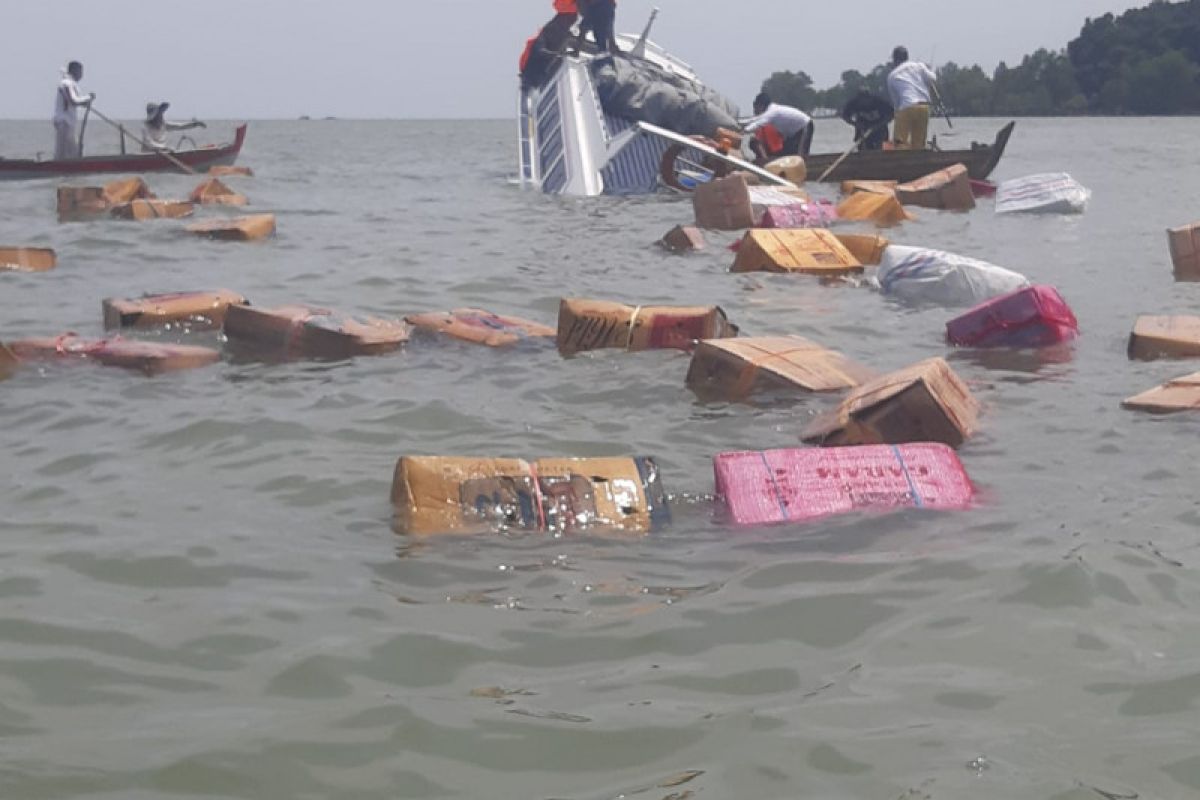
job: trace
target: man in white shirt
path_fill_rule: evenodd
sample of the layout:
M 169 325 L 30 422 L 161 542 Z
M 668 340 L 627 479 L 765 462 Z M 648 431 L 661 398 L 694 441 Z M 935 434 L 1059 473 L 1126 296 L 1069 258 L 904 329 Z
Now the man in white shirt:
M 893 68 L 887 79 L 887 85 L 892 104 L 895 109 L 894 132 L 894 141 L 897 149 L 922 150 L 926 148 L 931 98 L 937 94 L 936 76 L 926 64 L 910 60 L 907 48 L 898 45 L 893 52 Z
M 142 128 L 143 151 L 149 152 L 171 150 L 167 137 L 168 132 L 186 130 L 196 128 L 206 128 L 206 124 L 195 119 L 182 123 L 165 121 L 164 115 L 170 104 L 166 101 L 159 103 L 148 103 L 146 109 L 146 117 Z
M 808 156 L 814 131 L 814 124 L 811 117 L 799 109 L 774 103 L 766 92 L 762 92 L 754 99 L 753 108 L 755 116 L 745 123 L 745 130 L 756 136 L 749 144 L 759 161 L 764 163 L 787 155 Z
M 71 61 L 57 90 L 54 113 L 52 119 L 56 134 L 54 156 L 55 160 L 77 158 L 81 155 L 77 132 L 77 107 L 90 105 L 95 100 L 95 94 L 84 95 L 79 91 L 78 83 L 83 77 L 83 68 L 80 62 Z

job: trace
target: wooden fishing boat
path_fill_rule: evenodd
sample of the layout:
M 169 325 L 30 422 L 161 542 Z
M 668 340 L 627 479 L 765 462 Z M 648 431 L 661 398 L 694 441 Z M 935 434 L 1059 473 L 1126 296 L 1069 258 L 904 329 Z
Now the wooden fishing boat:
M 50 160 L 0 159 L 0 180 L 14 180 L 68 177 L 101 173 L 141 173 L 179 171 L 177 160 L 200 173 L 215 165 L 232 165 L 237 159 L 245 139 L 247 126 L 243 124 L 236 129 L 234 142 L 222 145 L 213 145 L 171 152 L 174 161 L 159 153 L 141 153 L 86 156 L 78 159 Z
M 967 167 L 970 178 L 977 180 L 986 179 L 997 165 L 1003 154 L 1016 123 L 1011 122 L 1000 130 L 993 144 L 972 143 L 970 150 L 882 150 L 851 153 L 824 179 L 828 182 L 850 180 L 889 180 L 908 182 L 960 163 Z M 842 156 L 836 154 L 810 154 L 805 160 L 810 180 L 814 180 L 820 176 Z

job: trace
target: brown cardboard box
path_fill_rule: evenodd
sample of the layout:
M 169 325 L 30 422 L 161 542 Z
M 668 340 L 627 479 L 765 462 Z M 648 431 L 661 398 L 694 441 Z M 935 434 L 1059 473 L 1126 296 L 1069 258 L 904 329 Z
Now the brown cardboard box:
M 673 228 L 660 240 L 659 245 L 672 252 L 683 252 L 704 250 L 706 244 L 703 234 L 697 227 L 678 225 Z
M 120 219 L 142 221 L 156 219 L 176 219 L 190 216 L 194 209 L 192 202 L 152 199 L 136 199 L 129 202 L 113 206 L 110 213 L 114 217 Z
M 794 229 L 753 229 L 744 235 L 731 269 L 735 273 L 757 271 L 790 272 L 822 276 L 841 276 L 863 272 L 863 267 L 833 233 L 822 229 L 798 228 Z
M 908 183 L 898 185 L 895 190 L 896 197 L 904 205 L 912 205 L 934 209 L 964 211 L 973 209 L 976 205 L 966 165 L 960 163 Z
M 834 234 L 839 241 L 862 265 L 879 265 L 884 252 L 890 243 L 887 239 L 879 235 L 867 234 Z
M 1159 413 L 1170 413 L 1200 409 L 1200 373 L 1193 373 L 1169 381 L 1160 386 L 1125 400 L 1121 405 L 1126 409 Z
M 880 227 L 888 227 L 913 218 L 893 195 L 883 195 L 860 191 L 851 195 L 837 206 L 837 213 L 840 219 L 859 221 L 869 221 Z
M 540 338 L 547 339 L 556 337 L 556 329 L 539 323 L 515 317 L 498 315 L 481 309 L 466 308 L 443 312 L 426 313 L 406 316 L 405 322 L 417 329 L 449 336 L 460 340 L 494 347 L 514 344 L 523 340 Z
M 248 199 L 243 195 L 233 190 L 217 178 L 213 177 L 205 180 L 193 190 L 189 197 L 193 203 L 202 204 L 213 204 L 237 206 L 244 206 L 248 204 Z
M 545 531 L 561 534 L 603 531 L 643 534 L 670 521 L 667 502 L 655 461 L 645 458 L 543 459 L 532 463 L 517 459 L 460 458 L 406 456 L 397 461 L 390 493 L 398 532 L 419 536 L 446 533 L 477 533 L 499 531 Z
M 614 302 L 569 298 L 564 298 L 560 304 L 557 332 L 557 344 L 563 355 L 605 348 L 619 348 L 631 351 L 666 348 L 690 349 L 696 340 L 737 336 L 737 326 L 730 324 L 720 307 L 631 306 Z
M 219 361 L 220 353 L 212 348 L 125 340 L 119 337 L 109 340 L 86 340 L 69 333 L 56 337 L 13 341 L 8 344 L 13 353 L 21 360 L 81 360 L 94 361 L 104 365 L 136 370 L 151 375 L 206 366 Z
M 1129 339 L 1127 351 L 1130 359 L 1151 360 L 1159 358 L 1200 358 L 1200 316 L 1139 316 Z
M 20 366 L 20 362 L 16 355 L 2 343 L 0 343 L 0 378 L 6 377 L 12 372 Z
M 687 376 L 687 384 L 700 394 L 736 399 L 747 397 L 760 389 L 792 388 L 810 392 L 828 392 L 852 388 L 875 376 L 874 372 L 839 353 L 797 336 L 753 337 L 701 341 L 694 352 Z
M 214 291 L 205 291 L 150 295 L 128 299 L 108 298 L 101 301 L 105 329 L 127 328 L 151 328 L 179 323 L 183 323 L 196 328 L 219 327 L 223 324 L 229 305 L 248 305 L 247 300 L 241 295 L 226 289 L 219 289 Z
M 1180 278 L 1195 280 L 1200 278 L 1200 223 L 1193 224 L 1168 230 L 1168 242 L 1176 276 Z
M 813 421 L 803 432 L 804 441 L 825 446 L 846 446 L 872 444 L 894 444 L 914 442 L 939 442 L 956 448 L 973 434 L 976 428 L 979 406 L 967 387 L 942 358 L 933 358 L 880 377 L 853 390 L 838 409 Z
M 804 183 L 807 177 L 807 169 L 804 159 L 798 155 L 790 155 L 770 161 L 763 167 L 766 171 L 790 181 L 798 186 Z
M 232 241 L 248 241 L 266 238 L 275 234 L 276 230 L 275 214 L 260 214 L 226 219 L 209 220 L 187 226 L 186 230 L 191 233 L 219 240 Z
M 372 319 L 361 321 L 336 315 L 332 311 L 304 306 L 286 306 L 273 309 L 262 309 L 244 305 L 229 305 L 226 311 L 224 332 L 229 339 L 249 348 L 268 351 L 286 358 L 342 359 L 363 355 L 378 355 L 396 350 L 410 337 L 407 325 L 400 321 Z
M 693 201 L 696 223 L 700 228 L 719 230 L 739 230 L 753 227 L 756 219 L 750 198 L 749 185 L 744 176 L 735 174 L 724 178 L 719 178 L 698 186 L 693 193 Z
M 870 180 L 848 180 L 841 183 L 840 188 L 842 194 L 851 195 L 857 192 L 864 192 L 889 196 L 894 195 L 898 185 L 898 181 Z
M 110 182 L 103 187 L 103 196 L 109 206 L 125 204 L 137 199 L 152 199 L 156 196 L 149 188 L 145 181 L 139 177 L 131 177 Z
M 57 190 L 57 210 L 59 222 L 83 221 L 94 218 L 107 212 L 109 208 L 109 204 L 104 195 L 103 187 L 85 186 L 60 186 Z
M 253 177 L 254 173 L 250 167 L 242 166 L 220 165 L 216 165 L 208 168 L 208 174 L 215 177 L 238 176 Z
M 5 247 L 0 247 L 0 272 L 7 271 L 36 272 L 48 271 L 55 268 L 57 263 L 55 250 L 48 248 Z

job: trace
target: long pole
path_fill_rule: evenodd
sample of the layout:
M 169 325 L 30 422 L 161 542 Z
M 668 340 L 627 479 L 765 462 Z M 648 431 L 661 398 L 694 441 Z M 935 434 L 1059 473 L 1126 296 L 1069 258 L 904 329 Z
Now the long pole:
M 187 173 L 193 175 L 198 174 L 196 170 L 174 156 L 170 153 L 154 147 L 139 137 L 131 133 L 126 134 L 144 147 L 147 150 L 162 156 Z M 97 109 L 93 109 L 97 116 L 124 134 L 127 133 L 122 126 L 105 115 Z
M 78 148 L 79 156 L 83 157 L 83 149 L 86 130 L 88 121 L 91 111 L 91 104 L 89 103 L 86 107 L 83 121 L 80 128 L 78 140 Z
M 953 124 L 945 104 L 935 84 L 931 84 L 931 89 L 936 100 L 949 127 L 953 130 Z
M 825 170 L 817 180 L 818 183 L 823 182 L 827 176 L 833 172 L 875 129 L 879 127 L 878 123 L 867 130 L 857 139 L 852 144 L 832 165 Z

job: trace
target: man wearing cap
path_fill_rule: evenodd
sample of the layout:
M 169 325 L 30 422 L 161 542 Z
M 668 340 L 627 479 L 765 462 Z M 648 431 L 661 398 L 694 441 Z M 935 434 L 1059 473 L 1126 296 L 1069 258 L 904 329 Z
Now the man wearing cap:
M 95 100 L 95 94 L 81 94 L 77 83 L 83 78 L 83 67 L 79 61 L 71 61 L 65 70 L 57 90 L 54 114 L 52 120 L 56 135 L 54 156 L 55 160 L 62 159 L 79 158 L 81 154 L 77 131 L 77 107 L 90 105 Z
M 165 121 L 164 115 L 170 104 L 166 101 L 159 103 L 151 102 L 146 105 L 146 118 L 144 122 L 142 131 L 143 151 L 149 152 L 172 149 L 167 142 L 167 133 L 171 131 L 179 131 L 197 128 L 206 128 L 206 124 L 193 118 L 190 122 L 181 123 Z
M 936 76 L 928 66 L 920 62 L 910 60 L 907 48 L 898 45 L 893 52 L 893 68 L 887 79 L 887 86 L 895 112 L 893 136 L 897 149 L 926 150 L 931 98 L 937 94 Z

